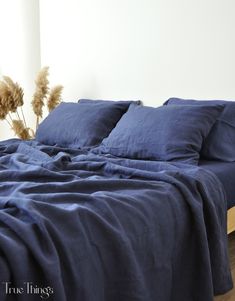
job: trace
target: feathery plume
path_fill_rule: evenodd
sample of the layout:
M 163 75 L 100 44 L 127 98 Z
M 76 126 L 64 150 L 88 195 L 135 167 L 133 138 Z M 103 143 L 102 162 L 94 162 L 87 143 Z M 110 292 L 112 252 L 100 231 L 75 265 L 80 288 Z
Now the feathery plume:
M 27 127 L 24 114 L 22 109 L 24 102 L 24 94 L 23 90 L 18 83 L 13 81 L 9 76 L 3 76 L 3 80 L 0 81 L 0 120 L 6 120 L 6 121 L 18 137 L 24 140 L 31 139 L 35 136 L 35 132 L 31 128 Z M 43 67 L 39 72 L 36 78 L 35 83 L 36 87 L 35 92 L 33 96 L 32 103 L 32 107 L 37 119 L 36 122 L 36 130 L 39 124 L 39 120 L 43 115 L 43 107 L 47 100 L 47 107 L 49 111 L 53 110 L 61 101 L 61 95 L 63 87 L 60 85 L 54 87 L 49 91 L 48 71 L 49 67 Z M 18 119 L 13 119 L 12 113 L 16 113 Z M 22 117 L 20 117 L 18 110 L 19 106 L 21 111 Z
M 0 82 L 0 96 L 2 100 L 2 103 L 6 109 L 6 110 L 10 115 L 10 112 L 15 112 L 20 120 L 19 114 L 17 108 L 21 106 L 21 111 L 23 118 L 25 126 L 26 128 L 26 124 L 24 114 L 22 108 L 22 107 L 24 103 L 23 97 L 24 99 L 24 93 L 22 88 L 20 87 L 18 83 L 13 82 L 13 80 L 8 76 L 3 76 L 3 81 Z
M 6 108 L 1 105 L 0 106 L 0 120 L 4 120 L 5 119 L 7 115 L 7 111 Z
M 51 89 L 49 94 L 47 103 L 47 107 L 50 113 L 56 106 L 58 106 L 61 101 L 61 95 L 63 88 L 63 86 L 62 85 L 58 85 L 52 88 Z
M 6 117 L 8 113 L 8 111 L 3 100 L 2 99 L 1 94 L 0 97 L 0 120 L 4 120 Z
M 12 128 L 15 133 L 20 139 L 27 140 L 32 138 L 29 133 L 29 128 L 26 128 L 24 125 L 23 121 L 21 120 L 12 120 Z
M 14 108 L 16 107 L 23 106 L 24 102 L 23 97 L 24 97 L 24 93 L 22 88 L 20 87 L 18 83 L 14 83 L 12 79 L 8 76 L 3 76 L 5 83 L 8 87 L 9 91 L 11 92 L 12 102 L 13 104 L 14 102 Z
M 33 96 L 32 104 L 33 110 L 38 120 L 40 116 L 41 118 L 43 114 L 44 99 L 47 96 L 49 88 L 48 87 L 49 82 L 47 78 L 49 74 L 48 69 L 50 68 L 48 67 L 43 67 L 39 72 L 35 81 L 36 86 L 36 90 Z
M 15 112 L 17 108 L 18 107 L 14 104 L 14 100 L 13 100 L 11 91 L 7 84 L 5 82 L 1 81 L 0 84 L 0 95 L 2 108 L 3 106 L 7 111 L 8 112 Z

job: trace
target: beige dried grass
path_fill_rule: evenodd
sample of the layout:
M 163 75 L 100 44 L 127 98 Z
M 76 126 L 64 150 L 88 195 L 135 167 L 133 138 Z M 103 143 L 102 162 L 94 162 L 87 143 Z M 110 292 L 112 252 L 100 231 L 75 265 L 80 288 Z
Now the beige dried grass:
M 51 89 L 48 97 L 47 104 L 48 111 L 51 112 L 54 108 L 60 104 L 61 100 L 61 96 L 63 88 L 63 86 L 62 85 L 58 85 L 52 88 Z
M 19 138 L 24 140 L 28 140 L 32 138 L 30 134 L 29 133 L 30 129 L 25 127 L 23 121 L 21 120 L 12 120 L 12 128 L 15 133 Z
M 17 106 L 14 103 L 14 102 L 11 91 L 7 84 L 5 82 L 1 81 L 0 84 L 0 92 L 1 104 L 4 109 L 8 111 L 6 112 L 15 112 L 17 110 Z
M 5 106 L 4 108 L 1 104 L 0 106 L 0 120 L 4 120 L 5 119 L 7 115 L 7 110 L 6 112 Z
M 2 98 L 0 94 L 0 120 L 4 120 L 6 117 L 8 113 L 8 111 Z
M 25 117 L 23 112 L 22 107 L 24 103 L 24 94 L 23 90 L 19 85 L 17 82 L 13 82 L 13 80 L 8 76 L 3 76 L 3 82 L 1 82 L 2 88 L 0 88 L 0 92 L 1 90 L 4 94 L 4 90 L 6 95 L 5 100 L 5 105 L 6 105 L 9 112 L 15 112 L 20 120 L 18 109 L 19 106 L 21 109 L 21 114 L 22 114 L 25 127 L 27 127 L 26 124 Z M 7 98 L 7 94 L 8 92 L 8 96 Z
M 8 76 L 3 76 L 3 78 L 5 82 L 8 86 L 9 90 L 10 90 L 13 101 L 16 108 L 22 106 L 23 106 L 24 102 L 24 94 L 23 90 L 19 85 L 16 81 L 16 83 L 12 81 L 12 79 Z
M 48 93 L 49 89 L 48 85 L 49 83 L 47 76 L 48 78 L 49 73 L 48 71 L 49 67 L 43 67 L 39 72 L 35 81 L 36 86 L 36 90 L 33 96 L 32 104 L 33 110 L 37 118 L 36 123 L 36 130 L 37 128 L 39 123 L 39 119 L 42 118 L 43 114 L 44 99 L 45 99 Z
M 24 103 L 24 93 L 22 88 L 8 76 L 3 76 L 3 80 L 0 83 L 0 121 L 5 119 L 18 137 L 25 140 L 27 139 L 31 139 L 35 136 L 35 132 L 30 128 L 27 127 L 22 107 Z M 36 130 L 39 124 L 39 120 L 43 115 L 43 107 L 47 101 L 47 107 L 50 113 L 61 101 L 61 94 L 64 86 L 58 85 L 54 87 L 49 91 L 48 71 L 49 67 L 43 67 L 39 72 L 36 78 L 35 83 L 36 87 L 35 92 L 33 96 L 32 105 L 33 111 L 37 117 L 36 126 Z M 18 120 L 12 117 L 11 113 L 16 113 Z M 19 106 L 21 110 L 22 117 L 20 117 L 18 110 Z

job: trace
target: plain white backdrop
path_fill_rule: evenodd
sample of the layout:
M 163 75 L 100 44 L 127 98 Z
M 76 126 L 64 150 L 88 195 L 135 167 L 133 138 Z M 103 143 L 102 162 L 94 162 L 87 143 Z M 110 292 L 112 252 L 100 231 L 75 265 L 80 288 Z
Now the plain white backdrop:
M 40 68 L 40 40 L 39 17 L 39 4 L 38 0 L 0 0 L 0 35 L 1 39 L 0 54 L 0 75 L 9 75 L 13 80 L 18 82 L 24 89 L 25 97 L 24 96 L 25 104 L 24 110 L 28 124 L 31 125 L 34 123 L 34 117 L 31 108 L 31 100 L 34 89 L 34 79 L 36 74 Z M 4 121 L 0 123 L 0 140 L 14 137 L 14 133 L 10 129 L 8 124 Z
M 55 84 L 61 84 L 65 87 L 63 95 L 64 101 L 75 101 L 80 98 L 119 99 L 140 99 L 147 105 L 157 106 L 162 104 L 166 99 L 172 96 L 201 99 L 235 99 L 235 4 L 234 0 L 115 0 L 0 0 L 1 21 L 1 31 L 5 32 L 4 38 L 8 43 L 2 43 L 0 67 L 3 74 L 7 73 L 18 81 L 30 92 L 33 88 L 33 80 L 40 66 L 48 65 L 50 69 L 50 83 Z M 2 122 L 0 138 L 9 137 L 9 132 L 2 132 Z M 27 97 L 27 102 L 32 101 Z

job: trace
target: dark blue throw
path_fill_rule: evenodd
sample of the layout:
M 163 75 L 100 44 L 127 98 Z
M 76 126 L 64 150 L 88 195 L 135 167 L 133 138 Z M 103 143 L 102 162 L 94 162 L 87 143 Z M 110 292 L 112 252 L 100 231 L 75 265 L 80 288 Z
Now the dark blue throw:
M 213 301 L 213 294 L 223 293 L 233 287 L 229 267 L 227 249 L 226 220 L 226 204 L 222 186 L 213 174 L 195 166 L 178 163 L 134 160 L 115 158 L 109 155 L 100 156 L 80 150 L 65 149 L 41 145 L 34 141 L 24 143 L 17 139 L 0 143 L 0 300 L 40 300 L 44 299 L 60 301 L 70 300 L 81 301 Z

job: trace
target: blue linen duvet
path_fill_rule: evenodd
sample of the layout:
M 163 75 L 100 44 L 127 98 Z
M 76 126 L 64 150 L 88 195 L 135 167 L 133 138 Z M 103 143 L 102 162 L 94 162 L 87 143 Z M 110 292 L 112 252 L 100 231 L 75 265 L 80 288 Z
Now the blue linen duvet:
M 226 218 L 226 204 L 222 186 L 213 174 L 194 166 L 153 161 L 130 160 L 105 156 L 99 156 L 85 150 L 64 149 L 42 145 L 34 141 L 24 142 L 15 139 L 2 142 L 0 148 L 0 300 L 40 300 L 44 299 L 60 301 L 133 301 L 213 301 L 213 294 L 224 293 L 232 287 L 227 251 Z

